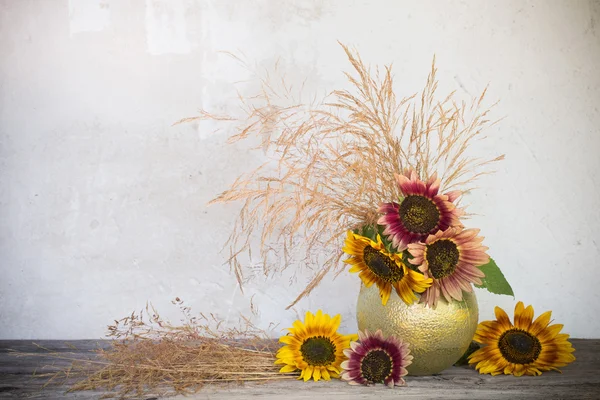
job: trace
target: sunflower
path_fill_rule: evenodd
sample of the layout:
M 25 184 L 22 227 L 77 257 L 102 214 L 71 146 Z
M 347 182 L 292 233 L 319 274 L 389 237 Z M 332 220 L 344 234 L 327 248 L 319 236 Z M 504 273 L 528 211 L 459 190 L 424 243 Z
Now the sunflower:
M 392 254 L 386 251 L 380 236 L 377 234 L 377 242 L 349 231 L 342 251 L 352 256 L 344 261 L 352 266 L 350 273 L 359 272 L 359 276 L 366 287 L 371 287 L 374 282 L 379 289 L 383 306 L 387 303 L 393 287 L 403 301 L 407 304 L 412 304 L 417 298 L 413 292 L 422 293 L 431 285 L 432 281 L 421 274 L 408 268 L 402 259 L 400 254 Z
M 360 343 L 352 342 L 351 349 L 344 350 L 344 354 L 348 357 L 347 361 L 342 362 L 341 366 L 343 370 L 341 377 L 352 385 L 383 383 L 391 387 L 405 384 L 403 377 L 407 374 L 407 366 L 411 364 L 413 359 L 407 344 L 394 336 L 384 337 L 381 330 L 377 330 L 374 335 L 365 330 L 365 332 L 358 331 Z
M 469 356 L 469 364 L 476 364 L 476 369 L 483 374 L 499 375 L 503 373 L 517 376 L 526 375 L 541 375 L 542 371 L 556 370 L 574 361 L 575 357 L 571 354 L 575 351 L 568 339 L 569 334 L 560 334 L 563 324 L 550 325 L 551 311 L 544 312 L 533 322 L 534 311 L 531 305 L 525 308 L 523 302 L 518 302 L 515 308 L 513 325 L 504 310 L 499 307 L 495 307 L 496 321 L 481 321 L 475 334 L 474 340 L 486 346 L 478 350 Z
M 438 194 L 440 182 L 435 172 L 426 183 L 420 180 L 414 170 L 409 170 L 405 175 L 396 175 L 397 182 L 404 197 L 400 203 L 380 203 L 379 212 L 383 214 L 376 223 L 385 227 L 383 234 L 389 237 L 399 252 L 406 249 L 408 244 L 425 239 L 429 234 L 433 234 L 439 230 L 445 231 L 449 227 L 460 226 L 459 218 L 464 212 L 456 207 L 453 203 L 461 194 L 458 190 L 444 194 Z
M 437 303 L 441 293 L 448 302 L 455 300 L 462 301 L 462 291 L 472 292 L 471 283 L 482 285 L 481 278 L 486 275 L 477 267 L 489 263 L 489 256 L 485 253 L 488 248 L 481 245 L 483 237 L 477 236 L 479 229 L 462 230 L 458 228 L 448 228 L 445 232 L 439 231 L 434 235 L 429 235 L 424 243 L 417 243 L 409 244 L 408 250 L 414 258 L 407 260 L 412 264 L 416 265 L 426 276 L 433 279 L 433 284 L 421 295 L 421 302 L 426 303 L 431 307 L 435 307 Z
M 277 351 L 275 364 L 285 364 L 280 370 L 281 373 L 293 372 L 301 369 L 300 379 L 308 380 L 312 377 L 316 382 L 321 378 L 328 380 L 332 377 L 339 377 L 340 365 L 345 359 L 343 351 L 349 347 L 352 340 L 357 340 L 357 335 L 342 335 L 336 332 L 342 319 L 339 314 L 331 318 L 328 314 L 324 314 L 319 309 L 315 315 L 307 311 L 304 323 L 299 320 L 295 321 L 288 335 L 280 337 L 279 342 L 286 344 Z

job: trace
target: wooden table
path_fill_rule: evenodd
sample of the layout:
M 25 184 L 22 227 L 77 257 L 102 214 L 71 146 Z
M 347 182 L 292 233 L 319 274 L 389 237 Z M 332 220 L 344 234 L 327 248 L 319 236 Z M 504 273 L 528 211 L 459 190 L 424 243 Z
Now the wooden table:
M 323 382 L 280 381 L 260 385 L 230 386 L 210 386 L 191 396 L 176 396 L 171 399 L 236 399 L 281 399 L 286 400 L 307 399 L 397 399 L 402 398 L 485 399 L 600 399 L 600 340 L 572 339 L 577 360 L 563 369 L 563 373 L 549 372 L 539 377 L 522 377 L 481 375 L 467 367 L 453 367 L 436 376 L 418 377 L 406 377 L 407 386 L 393 389 L 378 385 L 374 387 L 354 387 L 340 381 Z M 41 389 L 46 380 L 32 378 L 33 371 L 42 372 L 41 366 L 54 364 L 59 367 L 70 365 L 68 361 L 43 356 L 16 358 L 8 353 L 10 349 L 26 352 L 45 352 L 28 341 L 0 341 L 0 398 L 75 399 L 98 399 L 102 393 L 89 391 L 65 394 L 66 388 L 53 386 Z M 40 345 L 57 352 L 81 352 L 81 357 L 91 357 L 90 350 L 98 345 L 107 346 L 106 342 L 90 341 L 71 341 L 77 351 L 63 341 L 38 341 Z M 147 395 L 145 399 L 158 399 Z

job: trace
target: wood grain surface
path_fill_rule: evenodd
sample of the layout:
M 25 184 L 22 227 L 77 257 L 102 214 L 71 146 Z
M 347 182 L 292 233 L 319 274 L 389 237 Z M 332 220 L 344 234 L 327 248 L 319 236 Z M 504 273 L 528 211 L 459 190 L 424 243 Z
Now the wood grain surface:
M 245 399 L 283 399 L 287 400 L 324 398 L 329 399 L 396 399 L 401 398 L 443 399 L 600 399 L 600 340 L 573 339 L 577 360 L 563 369 L 563 373 L 548 372 L 538 377 L 489 376 L 479 374 L 469 367 L 452 367 L 435 376 L 419 377 L 406 377 L 407 386 L 393 389 L 378 385 L 371 387 L 355 387 L 340 381 L 320 382 L 282 381 L 259 384 L 207 386 L 194 395 L 170 397 L 177 400 L 190 399 L 209 399 L 213 400 L 228 399 L 240 400 Z M 67 367 L 71 362 L 43 355 L 47 352 L 29 341 L 0 341 L 0 398 L 73 399 L 99 399 L 103 392 L 90 391 L 66 393 L 66 387 L 53 385 L 42 388 L 47 379 L 37 378 L 33 375 L 50 371 L 54 368 Z M 55 352 L 70 353 L 82 358 L 94 358 L 93 349 L 99 346 L 108 347 L 108 343 L 104 341 L 38 341 L 37 344 Z M 40 356 L 15 357 L 10 350 L 40 354 Z M 158 399 L 158 396 L 146 395 L 142 399 Z

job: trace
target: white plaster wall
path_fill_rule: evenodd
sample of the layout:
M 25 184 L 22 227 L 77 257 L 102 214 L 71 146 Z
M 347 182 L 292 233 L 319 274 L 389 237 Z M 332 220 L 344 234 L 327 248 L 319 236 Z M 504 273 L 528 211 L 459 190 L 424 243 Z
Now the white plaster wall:
M 231 82 L 247 78 L 247 73 L 218 51 L 240 51 L 259 65 L 269 65 L 280 56 L 295 80 L 308 75 L 308 89 L 329 90 L 343 84 L 342 70 L 348 67 L 337 40 L 355 46 L 370 63 L 393 63 L 405 95 L 421 89 L 434 52 L 437 57 L 442 88 L 473 96 L 490 82 L 490 99 L 501 99 L 494 116 L 507 118 L 490 131 L 490 140 L 480 150 L 482 155 L 507 154 L 497 173 L 481 181 L 481 190 L 469 196 L 472 211 L 480 214 L 471 224 L 482 228 L 488 246 L 515 289 L 516 299 L 478 291 L 482 319 L 492 319 L 495 304 L 511 309 L 518 299 L 534 306 L 537 314 L 548 309 L 573 337 L 600 337 L 599 252 L 600 238 L 600 128 L 600 3 L 596 1 L 427 1 L 363 0 L 246 1 L 88 0 L 53 1 L 1 0 L 0 15 L 0 339 L 100 338 L 107 324 L 152 301 L 163 313 L 178 318 L 169 302 L 177 295 L 198 311 L 211 311 L 233 322 L 241 311 L 247 314 L 251 296 L 259 311 L 256 322 L 265 327 L 272 321 L 286 328 L 298 313 L 319 308 L 343 315 L 343 330 L 356 330 L 354 311 L 359 285 L 357 277 L 343 274 L 335 280 L 329 279 L 291 311 L 284 310 L 307 281 L 308 272 L 289 287 L 287 278 L 253 281 L 242 296 L 218 251 L 230 232 L 238 205 L 206 206 L 207 201 L 228 187 L 238 174 L 261 161 L 264 154 L 251 152 L 242 144 L 227 146 L 225 133 L 210 134 L 211 126 L 171 125 L 175 120 L 192 115 L 201 107 L 219 112 L 233 110 L 236 96 Z

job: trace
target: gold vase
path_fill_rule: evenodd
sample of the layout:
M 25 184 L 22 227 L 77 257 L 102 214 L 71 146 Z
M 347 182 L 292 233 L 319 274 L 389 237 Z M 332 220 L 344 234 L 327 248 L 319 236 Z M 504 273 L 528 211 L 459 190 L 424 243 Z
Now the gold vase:
M 412 364 L 407 368 L 410 375 L 429 375 L 438 373 L 451 366 L 464 354 L 472 340 L 478 324 L 478 307 L 475 294 L 463 292 L 463 301 L 447 303 L 442 299 L 434 310 L 420 303 L 406 305 L 398 295 L 393 291 L 386 305 L 382 306 L 378 287 L 374 285 L 368 288 L 361 284 L 357 305 L 357 320 L 359 330 L 375 331 L 380 328 L 385 336 L 393 334 L 408 343 L 414 358 Z

